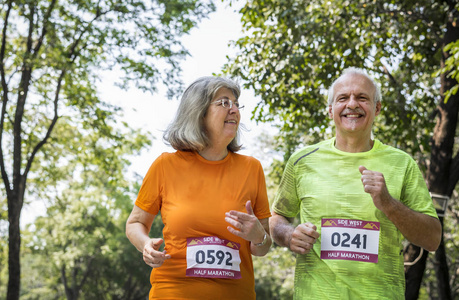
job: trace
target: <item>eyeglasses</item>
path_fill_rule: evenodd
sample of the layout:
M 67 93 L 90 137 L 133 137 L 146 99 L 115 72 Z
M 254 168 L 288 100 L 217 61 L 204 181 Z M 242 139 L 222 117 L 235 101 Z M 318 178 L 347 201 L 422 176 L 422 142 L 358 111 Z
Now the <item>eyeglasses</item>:
M 233 101 L 227 98 L 223 98 L 210 103 L 213 104 L 220 103 L 220 104 L 222 107 L 231 109 L 233 107 L 233 103 L 238 109 L 238 110 L 242 110 L 244 108 L 243 104 L 241 107 L 238 101 Z

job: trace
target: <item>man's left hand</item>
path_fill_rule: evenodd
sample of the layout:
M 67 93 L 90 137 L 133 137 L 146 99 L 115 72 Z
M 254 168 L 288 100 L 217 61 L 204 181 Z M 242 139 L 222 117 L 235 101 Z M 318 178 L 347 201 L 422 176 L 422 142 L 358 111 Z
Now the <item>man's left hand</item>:
M 373 200 L 374 204 L 379 210 L 383 211 L 393 200 L 393 199 L 389 193 L 386 184 L 383 174 L 379 172 L 368 170 L 364 166 L 360 166 L 359 170 L 362 175 L 361 180 L 363 184 L 365 192 L 370 194 Z

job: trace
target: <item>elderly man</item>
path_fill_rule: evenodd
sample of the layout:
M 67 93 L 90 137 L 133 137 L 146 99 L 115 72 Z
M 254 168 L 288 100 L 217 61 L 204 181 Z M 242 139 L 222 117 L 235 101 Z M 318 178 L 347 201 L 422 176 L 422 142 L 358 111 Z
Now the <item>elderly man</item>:
M 278 245 L 287 247 L 298 255 L 295 273 L 295 299 L 403 299 L 405 288 L 402 249 L 402 237 L 429 251 L 436 251 L 441 239 L 441 227 L 422 175 L 415 161 L 405 152 L 383 144 L 378 139 L 372 139 L 372 128 L 374 119 L 381 112 L 381 93 L 379 87 L 363 69 L 349 68 L 330 86 L 328 98 L 329 116 L 335 121 L 336 137 L 296 151 L 288 161 L 280 186 L 272 207 L 273 215 L 269 221 L 273 239 Z M 293 218 L 300 212 L 301 224 L 292 227 Z

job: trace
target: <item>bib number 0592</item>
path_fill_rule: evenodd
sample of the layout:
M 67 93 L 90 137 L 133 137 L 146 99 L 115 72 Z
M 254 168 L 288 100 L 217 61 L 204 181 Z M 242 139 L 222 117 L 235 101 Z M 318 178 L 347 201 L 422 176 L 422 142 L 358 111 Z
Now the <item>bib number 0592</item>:
M 341 246 L 342 247 L 351 247 L 351 245 L 354 245 L 359 250 L 362 246 L 362 250 L 367 248 L 367 235 L 365 234 L 357 234 L 353 237 L 348 233 L 342 233 L 334 232 L 331 236 L 331 244 L 335 247 Z
M 224 262 L 226 266 L 232 266 L 232 254 L 229 252 L 224 252 L 220 250 L 215 251 L 215 250 L 210 249 L 206 251 L 206 252 L 202 250 L 197 251 L 196 254 L 196 258 L 195 256 L 196 263 L 201 264 L 206 263 L 211 265 L 217 262 L 218 265 L 222 265 Z

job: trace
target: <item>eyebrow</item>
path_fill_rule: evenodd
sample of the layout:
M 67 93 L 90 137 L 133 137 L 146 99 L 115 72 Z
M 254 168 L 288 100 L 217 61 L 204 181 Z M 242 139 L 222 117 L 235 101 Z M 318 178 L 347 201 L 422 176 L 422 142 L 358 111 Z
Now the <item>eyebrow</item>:
M 338 98 L 342 96 L 348 96 L 351 94 L 349 93 L 341 93 L 337 95 L 336 98 Z M 363 93 L 359 93 L 355 96 L 363 96 L 361 95 L 368 97 L 369 99 L 370 95 L 369 94 L 362 92 Z
M 239 100 L 237 99 L 235 99 L 233 100 L 225 96 L 223 96 L 223 97 L 216 100 L 214 101 L 227 100 L 231 100 L 234 104 L 234 102 L 238 102 L 239 104 Z

